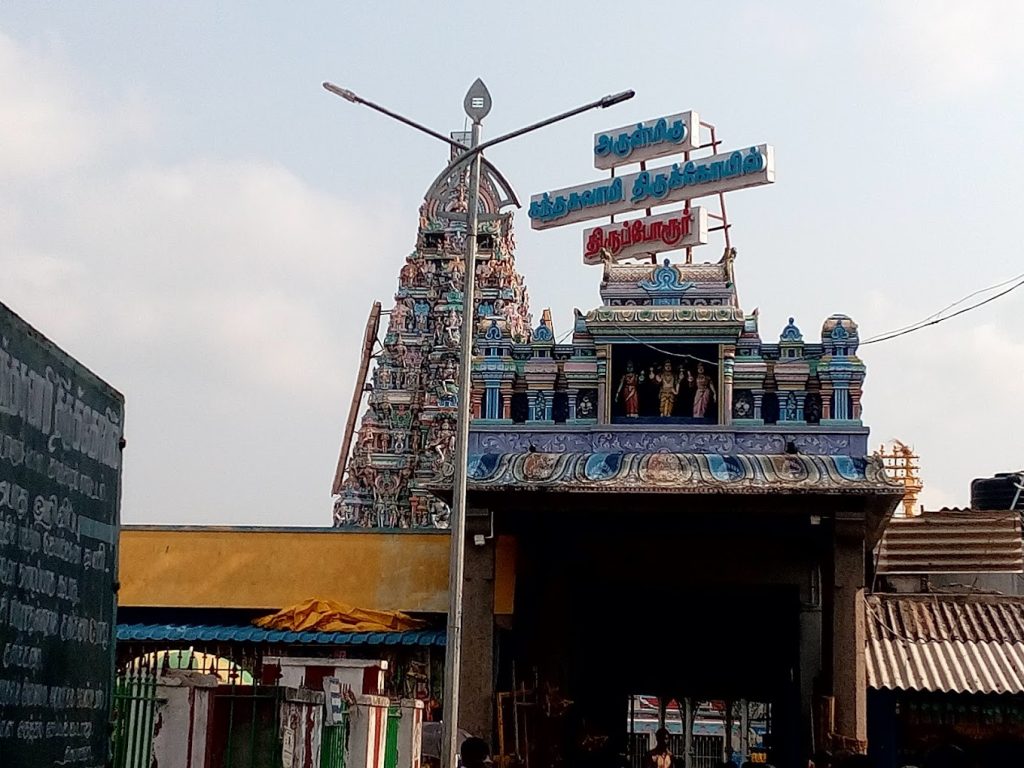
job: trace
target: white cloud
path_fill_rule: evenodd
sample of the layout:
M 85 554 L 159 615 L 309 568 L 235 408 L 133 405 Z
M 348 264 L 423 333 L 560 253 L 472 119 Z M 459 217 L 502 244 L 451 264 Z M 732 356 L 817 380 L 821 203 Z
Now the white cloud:
M 100 152 L 147 130 L 150 118 L 139 103 L 127 99 L 113 105 L 107 95 L 90 90 L 54 45 L 22 45 L 0 32 L 0 128 L 3 140 L 0 144 L 0 175 L 12 180 L 54 175 L 92 162 Z
M 137 108 L 119 102 L 94 108 L 64 87 L 60 56 L 28 49 L 0 36 L 0 85 L 0 142 L 0 173 L 15 177 L 16 184 L 0 187 L 2 300 L 126 394 L 129 449 L 126 455 L 124 517 L 127 522 L 244 522 L 330 524 L 329 487 L 370 298 L 388 294 L 392 288 L 412 226 L 397 226 L 385 213 L 352 205 L 311 187 L 287 169 L 271 162 L 195 159 L 173 164 L 135 164 L 105 151 L 110 134 L 124 135 Z M 355 282 L 351 276 L 366 269 L 368 255 L 388 263 Z
M 896 81 L 909 79 L 915 88 L 921 86 L 934 96 L 951 97 L 966 95 L 978 89 L 986 89 L 1011 76 L 1021 66 L 1019 31 L 1024 24 L 1024 5 L 1014 0 L 993 0 L 965 3 L 958 0 L 908 0 L 883 3 L 866 29 L 870 37 L 865 49 L 870 63 L 879 75 Z
M 921 472 L 925 487 L 921 499 L 927 508 L 968 505 L 970 480 L 998 472 L 1024 468 L 1024 408 L 1020 407 L 1021 383 L 1024 379 L 1024 344 L 979 310 L 977 315 L 968 315 L 900 339 L 861 349 L 870 369 L 865 388 L 865 419 L 872 428 L 874 446 L 895 437 L 913 446 L 921 458 Z M 1008 296 L 999 311 L 1010 317 L 1015 299 Z

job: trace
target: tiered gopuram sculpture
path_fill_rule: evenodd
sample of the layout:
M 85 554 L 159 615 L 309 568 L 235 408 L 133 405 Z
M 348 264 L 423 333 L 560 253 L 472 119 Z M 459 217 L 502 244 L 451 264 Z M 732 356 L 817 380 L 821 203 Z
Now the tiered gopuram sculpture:
M 436 476 L 451 477 L 455 440 L 455 414 L 459 395 L 458 360 L 462 328 L 467 182 L 464 173 L 436 181 L 421 207 L 416 246 L 399 273 L 398 288 L 372 378 L 367 407 L 348 462 L 343 491 L 335 500 L 334 525 L 397 528 L 448 527 L 448 505 L 422 488 L 421 483 Z M 511 214 L 501 212 L 514 200 L 506 183 L 492 167 L 485 165 L 481 192 L 474 328 L 481 339 L 496 331 L 503 337 L 523 344 L 531 337 L 528 298 L 522 276 L 516 271 Z

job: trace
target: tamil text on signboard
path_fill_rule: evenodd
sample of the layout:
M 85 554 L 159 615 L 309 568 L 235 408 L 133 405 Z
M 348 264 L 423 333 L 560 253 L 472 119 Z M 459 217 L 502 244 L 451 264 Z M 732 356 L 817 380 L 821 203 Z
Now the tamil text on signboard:
M 615 261 L 705 244 L 708 239 L 708 221 L 706 209 L 695 207 L 658 215 L 634 219 L 586 229 L 583 234 L 584 264 L 597 264 L 606 259 Z
M 0 303 L 0 764 L 7 768 L 61 765 L 90 768 L 106 765 L 112 678 L 115 594 L 114 588 L 121 474 L 122 396 L 39 334 Z
M 594 166 L 599 169 L 608 169 L 630 163 L 636 163 L 692 150 L 699 145 L 699 117 L 692 111 L 658 118 L 595 134 L 594 139 Z
M 774 182 L 774 151 L 770 145 L 762 144 L 745 150 L 719 154 L 708 157 L 553 191 L 532 196 L 529 211 L 532 229 L 544 229 L 626 212 L 643 209 Z

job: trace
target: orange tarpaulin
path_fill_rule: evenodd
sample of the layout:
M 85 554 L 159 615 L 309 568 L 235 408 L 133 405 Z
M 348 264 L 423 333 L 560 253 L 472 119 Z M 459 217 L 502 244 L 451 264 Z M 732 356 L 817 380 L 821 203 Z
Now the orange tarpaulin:
M 321 599 L 311 599 L 253 621 L 260 628 L 293 631 L 362 631 L 367 632 L 412 630 L 422 627 L 426 623 L 399 612 L 370 610 L 358 608 L 339 602 Z

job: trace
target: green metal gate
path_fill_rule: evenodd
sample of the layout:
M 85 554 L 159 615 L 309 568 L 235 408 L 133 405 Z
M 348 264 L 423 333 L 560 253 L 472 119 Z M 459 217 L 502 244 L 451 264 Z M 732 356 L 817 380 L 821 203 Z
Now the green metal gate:
M 347 705 L 343 703 L 341 712 L 337 723 L 323 726 L 321 737 L 321 751 L 320 768 L 345 768 L 345 758 L 347 746 L 349 725 Z
M 389 707 L 388 713 L 385 745 L 384 764 L 384 768 L 397 768 L 398 762 L 398 746 L 399 728 L 401 716 L 401 710 L 399 705 L 394 704 Z
M 155 715 L 158 702 L 156 691 L 156 672 L 146 666 L 134 666 L 119 674 L 115 682 L 112 717 L 112 751 L 114 768 L 151 768 Z
M 282 749 L 280 713 L 281 689 L 274 685 L 219 685 L 214 694 L 209 765 L 213 768 L 276 768 L 281 765 Z

